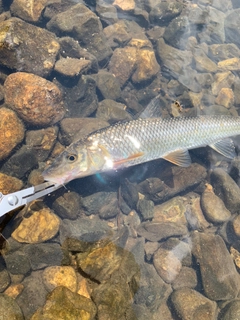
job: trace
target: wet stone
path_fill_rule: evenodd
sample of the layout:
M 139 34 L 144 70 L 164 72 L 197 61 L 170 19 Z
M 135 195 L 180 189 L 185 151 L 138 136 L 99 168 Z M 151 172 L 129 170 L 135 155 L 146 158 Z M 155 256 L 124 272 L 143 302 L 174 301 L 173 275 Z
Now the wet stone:
M 151 3 L 150 10 L 150 17 L 149 15 L 150 21 L 154 24 L 158 24 L 156 25 L 164 26 L 173 19 L 180 14 L 183 8 L 183 6 L 180 2 L 174 1 L 170 3 L 166 2 L 159 3 L 154 1 Z M 161 19 L 158 18 L 161 17 Z
M 238 213 L 240 209 L 240 190 L 238 186 L 233 179 L 229 176 L 227 172 L 220 168 L 216 168 L 218 169 L 214 169 L 211 175 L 211 181 L 214 188 L 215 194 L 221 198 L 229 211 L 233 214 L 234 213 Z
M 22 284 L 12 284 L 5 290 L 4 294 L 14 299 L 21 293 L 24 287 Z
M 24 318 L 21 310 L 19 306 L 14 299 L 11 298 L 4 294 L 0 294 L 0 312 L 2 320 L 23 320 Z
M 1 293 L 9 286 L 11 281 L 10 278 L 8 271 L 5 268 L 4 270 L 0 271 L 0 291 Z
M 108 99 L 106 99 L 100 102 L 96 113 L 96 117 L 103 120 L 108 122 L 111 124 L 115 123 L 115 122 L 127 120 L 132 120 L 132 118 L 130 114 L 126 111 L 126 107 L 124 104 L 115 102 L 115 101 Z
M 239 48 L 240 44 L 240 40 L 239 42 L 240 34 L 238 27 L 238 20 L 240 9 L 240 8 L 238 9 L 236 9 L 232 12 L 231 12 L 226 16 L 225 21 L 224 27 L 225 27 L 226 42 L 236 44 Z
M 42 272 L 36 271 L 37 272 L 32 272 L 30 276 L 26 277 L 21 284 L 25 287 L 24 288 L 20 294 L 15 300 L 22 310 L 25 319 L 30 319 L 33 314 L 37 309 L 38 308 L 44 305 L 46 298 L 46 297 L 48 293 L 45 288 L 42 279 Z M 31 303 L 26 303 L 26 301 L 28 301 Z
M 56 14 L 47 24 L 48 29 L 54 32 L 58 35 L 62 34 L 72 36 L 82 44 L 84 44 L 84 48 L 86 49 L 95 56 L 96 56 L 99 62 L 103 62 L 108 59 L 112 52 L 111 48 L 106 44 L 106 40 L 104 35 L 102 31 L 102 26 L 97 16 L 90 10 L 84 5 L 79 3 L 73 6 L 67 10 L 61 13 Z M 83 17 L 79 20 L 79 16 Z M 68 18 L 71 17 L 71 19 Z
M 234 103 L 234 94 L 232 90 L 233 89 L 227 88 L 222 88 L 219 92 L 217 98 L 215 99 L 215 103 L 220 104 L 218 105 L 222 105 L 227 108 L 229 108 L 228 109 L 232 107 Z
M 113 48 L 115 48 L 119 46 L 119 45 L 122 46 L 130 41 L 132 37 L 131 32 L 128 27 L 126 21 L 120 20 L 119 21 L 115 23 L 112 25 L 107 26 L 103 31 L 107 39 L 108 44 Z M 139 27 L 136 23 L 137 28 Z
M 75 272 L 73 268 L 69 266 L 53 266 L 51 267 L 47 267 L 43 272 L 43 281 L 46 288 L 49 292 L 56 288 L 56 287 L 63 286 L 67 288 L 73 292 L 76 292 L 77 288 L 77 277 Z
M 237 319 L 239 318 L 240 310 L 240 301 L 238 300 L 234 301 L 232 301 L 225 306 L 224 310 L 221 314 L 221 320 L 230 320 Z
M 0 63 L 9 68 L 31 73 L 44 77 L 48 76 L 52 70 L 58 53 L 60 48 L 59 43 L 58 43 L 54 34 L 46 30 L 27 23 L 17 18 L 11 18 L 0 23 L 1 40 L 0 55 Z
M 74 141 L 76 141 L 95 131 L 105 127 L 109 126 L 109 123 L 103 120 L 95 118 L 64 118 L 60 123 L 60 133 L 61 137 L 60 138 L 62 142 L 66 145 L 70 144 Z
M 113 2 L 113 6 L 114 5 L 120 9 L 120 10 L 125 11 L 129 11 L 134 9 L 135 7 L 135 1 L 133 0 L 127 0 L 129 1 L 123 0 L 116 0 Z
M 61 265 L 63 261 L 64 257 L 64 253 L 62 249 L 59 244 L 55 243 L 51 243 L 45 244 L 46 243 L 42 244 L 35 244 L 27 245 L 24 247 L 24 251 L 30 263 L 32 270 L 36 271 L 34 270 L 42 269 L 48 266 Z
M 19 225 L 12 234 L 12 237 L 19 242 L 26 243 L 38 243 L 46 241 L 54 237 L 57 233 L 59 229 L 60 221 L 58 217 L 48 208 L 43 208 L 34 212 L 28 217 L 23 219 Z
M 172 284 L 172 288 L 175 290 L 185 287 L 191 288 L 194 289 L 197 285 L 197 275 L 195 270 L 191 268 L 183 266 L 180 271 L 178 275 Z
M 153 201 L 144 199 L 139 199 L 138 203 L 137 204 L 137 210 L 140 214 L 143 220 L 144 221 L 152 219 L 154 216 L 154 205 Z
M 226 72 L 220 72 L 216 73 L 214 77 L 214 81 L 212 84 L 212 93 L 215 95 L 217 95 L 222 88 L 230 88 L 233 84 L 235 81 L 235 77 L 232 72 L 228 71 L 224 71 Z
M 239 71 L 240 67 L 240 59 L 236 57 L 234 58 L 223 60 L 218 62 L 218 68 L 221 70 L 238 71 Z
M 28 130 L 26 133 L 26 144 L 31 150 L 35 155 L 38 160 L 38 162 L 42 162 L 46 160 L 50 153 L 56 141 L 58 132 L 58 127 L 54 126 L 55 127 L 50 127 L 45 129 L 35 130 Z
M 2 172 L 7 175 L 11 175 L 19 179 L 20 179 L 24 178 L 27 173 L 32 169 L 38 165 L 37 158 L 29 147 L 25 145 L 23 145 L 20 149 L 9 158 L 3 165 L 1 169 Z
M 104 71 L 105 70 L 100 70 L 97 75 L 97 81 L 96 79 L 97 84 L 97 88 L 100 92 L 104 99 L 107 99 L 116 100 L 120 98 L 121 94 L 120 84 L 118 80 L 112 73 Z
M 36 22 L 40 19 L 41 15 L 41 14 L 47 3 L 47 0 L 30 0 L 32 1 L 26 0 L 14 0 L 11 5 L 10 8 L 12 14 L 24 20 L 32 22 Z
M 240 235 L 240 215 L 238 215 L 233 219 L 232 224 L 233 230 L 235 234 L 239 239 Z
M 20 190 L 23 186 L 23 182 L 20 180 L 14 177 L 12 177 L 3 173 L 0 173 L 0 187 L 1 193 L 6 194 L 14 192 Z
M 23 140 L 25 131 L 24 127 L 21 120 L 18 117 L 15 112 L 9 109 L 2 107 L 0 110 L 0 160 L 1 160 L 7 157 L 16 146 Z
M 201 197 L 201 206 L 208 221 L 215 223 L 222 223 L 230 219 L 231 215 L 230 211 L 225 207 L 224 203 L 221 198 L 220 198 L 215 194 L 211 185 L 207 184 L 206 188 Z
M 210 45 L 208 46 L 209 50 L 209 54 L 213 59 L 213 61 L 218 62 L 224 60 L 233 58 L 238 57 L 240 57 L 240 51 L 238 47 L 234 44 L 233 43 L 229 43 L 227 44 L 216 44 Z
M 16 111 L 21 118 L 31 125 L 45 126 L 54 124 L 63 118 L 65 111 L 62 100 L 62 95 L 60 89 L 56 85 L 49 81 L 34 74 L 22 72 L 17 72 L 8 76 L 4 84 L 5 96 L 5 101 L 12 109 Z
M 212 300 L 225 300 L 234 299 L 238 295 L 240 286 L 240 278 L 237 272 L 232 259 L 230 255 L 224 242 L 220 236 L 212 234 L 196 233 L 192 236 L 193 248 L 193 254 L 197 260 L 200 266 L 201 278 L 203 285 L 204 292 L 207 297 Z M 217 260 L 217 266 L 215 265 Z
M 196 291 L 192 289 L 188 288 L 181 288 L 173 292 L 171 296 L 171 300 L 178 316 L 182 319 L 190 320 L 199 319 L 205 319 L 212 320 L 216 319 L 217 307 L 216 303 L 208 299 Z
M 78 76 L 83 73 L 85 73 L 90 69 L 91 65 L 91 61 L 83 59 L 69 58 L 63 58 L 59 60 L 58 60 L 55 65 L 54 68 L 55 71 L 64 76 L 69 77 L 73 77 Z
M 104 2 L 98 2 L 96 5 L 96 10 L 97 14 L 100 18 L 103 23 L 104 21 L 104 24 L 111 25 L 118 21 L 117 9 L 111 4 Z
M 82 319 L 90 320 L 94 320 L 96 315 L 96 308 L 93 302 L 89 299 L 85 297 L 73 292 L 67 288 L 62 286 L 56 288 L 48 295 L 47 300 L 42 308 L 38 309 L 34 315 L 32 316 L 31 320 L 52 319 L 64 320 L 67 319 L 84 320 Z
M 208 72 L 212 73 L 216 72 L 218 68 L 216 64 L 205 54 L 203 50 L 199 48 L 200 49 L 195 49 L 193 55 L 196 65 L 196 70 L 200 72 Z
M 63 219 L 77 219 L 78 216 L 80 211 L 80 206 L 81 200 L 80 195 L 74 192 L 68 192 L 66 193 L 56 199 L 53 203 L 53 208 L 54 212 Z
M 188 38 L 190 34 L 189 22 L 189 18 L 181 15 L 173 19 L 167 26 L 163 35 L 164 40 L 170 45 L 174 47 L 179 49 L 183 49 L 186 47 L 186 43 Z
M 148 262 L 149 261 L 151 260 L 153 255 L 157 250 L 159 248 L 159 244 L 158 242 L 154 242 L 148 241 L 149 242 L 145 242 L 144 248 L 145 252 L 145 256 Z
M 27 274 L 30 270 L 31 269 L 29 261 L 27 256 L 24 252 L 20 251 L 16 251 L 12 253 L 10 253 L 5 255 L 4 258 L 7 268 L 8 271 L 12 274 L 23 274 L 23 275 Z

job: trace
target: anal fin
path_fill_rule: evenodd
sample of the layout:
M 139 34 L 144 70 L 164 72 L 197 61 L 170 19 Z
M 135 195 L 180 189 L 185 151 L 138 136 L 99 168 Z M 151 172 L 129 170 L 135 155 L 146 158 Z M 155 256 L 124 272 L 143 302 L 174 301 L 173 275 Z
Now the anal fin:
M 224 138 L 226 139 L 220 140 L 214 143 L 209 145 L 210 147 L 227 158 L 233 159 L 236 155 L 234 144 L 232 140 L 233 139 L 228 138 Z
M 188 150 L 180 150 L 170 153 L 163 157 L 166 160 L 176 165 L 183 167 L 188 167 L 191 163 L 191 159 Z

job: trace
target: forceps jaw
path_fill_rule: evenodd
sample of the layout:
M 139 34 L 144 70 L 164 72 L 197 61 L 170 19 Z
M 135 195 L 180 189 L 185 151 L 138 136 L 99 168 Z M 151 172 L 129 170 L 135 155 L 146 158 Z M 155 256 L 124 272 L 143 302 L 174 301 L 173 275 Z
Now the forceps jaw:
M 39 198 L 51 193 L 52 192 L 62 187 L 62 185 L 56 184 L 50 182 L 46 182 L 39 185 L 31 187 L 12 193 L 5 195 L 4 196 L 1 192 L 0 195 L 0 217 L 11 211 L 32 201 Z

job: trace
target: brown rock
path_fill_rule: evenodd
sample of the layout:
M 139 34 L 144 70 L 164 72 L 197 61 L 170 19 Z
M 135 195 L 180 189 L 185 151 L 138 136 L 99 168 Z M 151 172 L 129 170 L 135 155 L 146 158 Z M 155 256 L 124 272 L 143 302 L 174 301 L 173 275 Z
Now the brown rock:
M 62 286 L 66 287 L 73 292 L 76 292 L 77 288 L 77 277 L 75 272 L 73 268 L 69 266 L 51 266 L 53 267 L 48 267 L 44 270 L 43 275 L 43 282 L 45 286 L 48 291 L 52 291 L 54 289 L 58 286 Z
M 133 10 L 135 7 L 135 1 L 133 0 L 115 0 L 113 3 L 113 5 L 117 6 L 119 8 L 124 11 L 126 11 Z
M 221 69 L 231 71 L 239 71 L 240 69 L 240 59 L 237 57 L 233 57 L 235 58 L 232 58 L 220 61 L 219 63 L 218 61 L 218 67 Z
M 234 102 L 234 94 L 232 90 L 233 89 L 227 88 L 222 88 L 218 94 L 217 98 L 215 100 L 216 103 L 220 105 L 222 105 L 229 109 L 230 108 L 233 106 Z
M 9 75 L 4 83 L 5 95 L 5 100 L 8 105 L 17 112 L 19 116 L 31 125 L 36 125 L 45 126 L 54 124 L 63 118 L 65 111 L 63 105 L 61 93 L 58 87 L 53 83 L 33 74 L 21 72 L 17 72 Z
M 18 284 L 13 284 L 8 287 L 5 291 L 4 294 L 5 294 L 10 297 L 14 299 L 21 293 L 24 288 L 24 285 L 20 283 Z
M 54 237 L 58 231 L 60 223 L 59 219 L 56 215 L 52 213 L 50 209 L 44 208 L 36 211 L 28 218 L 24 218 L 18 227 L 13 231 L 12 236 L 16 241 L 24 243 L 40 243 L 48 240 Z
M 0 43 L 0 63 L 9 68 L 14 70 L 27 72 L 36 74 L 45 78 L 52 71 L 60 46 L 54 34 L 46 30 L 27 23 L 17 18 L 11 18 L 0 23 L 0 32 L 1 36 Z
M 46 5 L 48 1 L 46 0 L 14 0 L 12 4 L 11 5 L 10 9 L 14 16 L 17 16 L 24 20 L 29 21 L 36 22 L 40 19 L 41 15 L 42 12 Z
M 240 237 L 240 215 L 237 215 L 232 222 L 233 229 L 236 236 L 239 237 Z
M 56 72 L 57 72 L 65 76 L 72 77 L 79 75 L 87 71 L 91 66 L 91 62 L 90 60 L 71 58 L 64 58 L 57 61 L 54 68 Z
M 23 186 L 23 182 L 20 180 L 14 177 L 12 177 L 2 173 L 0 173 L 0 189 L 1 193 L 6 194 L 14 192 L 20 190 Z
M 240 252 L 236 249 L 234 247 L 230 247 L 230 252 L 231 256 L 234 261 L 235 265 L 239 268 L 237 269 L 240 269 Z
M 227 72 L 216 73 L 215 77 L 214 75 L 214 80 L 215 80 L 212 84 L 212 93 L 215 95 L 217 95 L 222 88 L 230 88 L 234 82 L 235 80 L 235 76 L 229 71 L 225 71 Z
M 16 146 L 23 140 L 24 136 L 24 131 L 25 131 L 24 127 L 22 123 L 15 113 L 11 110 L 6 108 L 1 108 L 0 111 L 0 160 L 1 160 L 7 157 Z

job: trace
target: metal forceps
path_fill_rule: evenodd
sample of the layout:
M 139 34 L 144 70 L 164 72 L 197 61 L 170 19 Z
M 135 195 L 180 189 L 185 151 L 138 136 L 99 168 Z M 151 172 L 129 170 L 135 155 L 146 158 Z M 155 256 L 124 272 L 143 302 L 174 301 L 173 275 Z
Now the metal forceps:
M 62 185 L 49 182 L 46 182 L 39 185 L 30 187 L 22 190 L 5 195 L 4 196 L 1 192 L 0 195 L 0 217 L 13 210 L 21 206 L 25 205 L 34 200 L 44 196 L 62 187 Z

